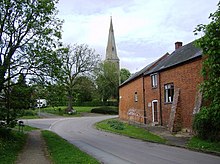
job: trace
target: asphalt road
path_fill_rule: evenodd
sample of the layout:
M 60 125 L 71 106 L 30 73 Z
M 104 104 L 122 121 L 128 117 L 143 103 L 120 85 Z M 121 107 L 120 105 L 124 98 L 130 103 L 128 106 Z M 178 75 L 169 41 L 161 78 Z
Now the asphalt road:
M 165 145 L 146 142 L 126 137 L 97 130 L 92 127 L 94 123 L 111 117 L 113 116 L 99 116 L 97 117 L 88 117 L 66 118 L 41 119 L 31 120 L 26 120 L 25 123 L 42 129 L 48 129 L 55 132 L 59 135 L 89 154 L 90 154 L 96 158 L 101 162 L 107 164 L 172 164 L 220 164 L 220 157 L 203 153 L 191 151 L 186 149 L 169 146 Z

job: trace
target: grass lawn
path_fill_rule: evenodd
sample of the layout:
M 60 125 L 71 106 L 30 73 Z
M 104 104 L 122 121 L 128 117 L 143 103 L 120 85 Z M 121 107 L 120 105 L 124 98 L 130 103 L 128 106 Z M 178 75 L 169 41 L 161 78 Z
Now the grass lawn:
M 28 134 L 24 133 L 18 131 L 19 129 L 18 125 L 11 129 L 0 129 L 0 163 L 3 164 L 14 163 L 14 162 L 16 159 L 19 152 L 21 151 L 25 144 L 26 143 L 27 135 Z M 26 132 L 38 129 L 36 128 L 25 125 L 23 128 L 23 132 Z
M 52 132 L 48 131 L 42 131 L 42 134 L 45 140 L 48 147 L 48 150 L 54 163 L 56 164 L 71 163 L 90 164 L 98 164 L 99 162 L 95 159 L 89 155 L 79 149 L 65 140 L 60 137 L 56 134 Z
M 23 132 L 28 132 L 33 130 L 37 130 L 38 128 L 33 127 L 26 125 L 23 127 Z M 19 130 L 19 126 L 17 124 L 13 129 Z M 22 130 L 20 126 L 20 132 Z
M 65 110 L 67 107 L 65 106 L 61 106 L 57 107 L 51 107 L 41 108 L 40 107 L 40 112 L 44 112 L 53 114 L 62 116 L 67 117 L 74 117 L 81 116 L 82 113 L 91 113 L 91 110 L 95 107 L 75 107 L 73 108 L 77 110 L 77 113 L 72 115 L 67 114 L 66 115 Z M 32 119 L 41 118 L 38 115 L 39 108 L 38 110 L 37 108 L 34 110 L 30 109 L 28 110 L 24 110 L 24 115 L 18 119 Z
M 0 162 L 1 164 L 5 164 L 14 163 L 14 162 L 16 159 L 18 154 L 22 149 L 26 141 L 27 135 L 23 133 L 20 133 L 16 131 L 10 130 L 0 129 Z
M 65 109 L 68 107 L 65 106 L 61 106 L 57 107 L 50 107 L 42 108 L 41 110 L 42 112 L 46 112 L 62 116 L 81 116 L 82 113 L 91 113 L 92 108 L 95 108 L 93 107 L 73 107 L 77 112 L 76 114 L 70 115 L 69 115 L 65 113 Z
M 126 123 L 124 123 L 116 119 L 109 119 L 100 122 L 96 124 L 96 126 L 98 129 L 102 129 L 107 131 L 119 134 L 127 136 L 134 138 L 141 139 L 146 141 L 150 141 L 160 143 L 165 143 L 166 141 L 166 140 L 158 136 L 153 134 L 146 130 L 142 128 L 137 127 L 132 125 L 130 125 Z
M 215 152 L 220 152 L 220 142 L 213 142 L 207 141 L 200 139 L 197 137 L 192 137 L 192 139 L 188 142 L 187 146 L 190 148 L 202 150 L 214 151 Z

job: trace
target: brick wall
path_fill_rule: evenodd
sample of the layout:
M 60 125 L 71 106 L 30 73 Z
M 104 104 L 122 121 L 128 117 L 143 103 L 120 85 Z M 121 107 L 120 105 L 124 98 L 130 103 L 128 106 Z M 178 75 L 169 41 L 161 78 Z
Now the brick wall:
M 187 128 L 191 129 L 192 122 L 193 110 L 195 104 L 195 100 L 196 94 L 198 90 L 198 86 L 201 82 L 202 80 L 201 73 L 200 75 L 202 64 L 202 59 L 198 59 L 194 61 L 174 68 L 164 71 L 160 73 L 161 83 L 161 95 L 162 105 L 163 124 L 167 126 L 170 114 L 171 104 L 166 104 L 164 101 L 164 85 L 168 83 L 173 83 L 174 85 L 174 91 L 176 87 L 180 89 L 179 101 L 177 115 L 179 117 L 178 120 L 182 120 L 181 124 L 182 128 Z
M 132 108 L 140 110 L 142 110 L 144 109 L 143 104 L 143 82 L 142 77 L 139 78 L 125 85 L 119 89 L 119 115 L 120 119 L 127 120 L 128 120 L 128 116 L 127 114 L 128 110 Z M 134 99 L 135 93 L 136 91 L 137 95 L 137 102 L 135 102 L 135 97 Z
M 192 125 L 193 111 L 195 104 L 195 100 L 196 94 L 198 90 L 198 84 L 201 84 L 202 78 L 200 74 L 202 66 L 202 62 L 201 58 L 195 60 L 173 68 L 162 71 L 158 74 L 158 88 L 152 88 L 151 83 L 151 79 L 150 75 L 144 77 L 145 95 L 145 107 L 146 111 L 147 123 L 152 123 L 153 119 L 152 110 L 152 101 L 157 100 L 158 102 L 158 124 L 162 124 L 164 126 L 168 126 L 169 122 L 172 103 L 164 103 L 164 85 L 170 83 L 174 83 L 174 88 L 180 88 L 178 103 L 178 107 L 176 113 L 176 117 L 174 123 L 180 128 L 184 128 L 191 129 Z M 128 110 L 132 108 L 137 109 L 144 110 L 143 91 L 143 79 L 144 78 L 140 77 L 135 80 L 130 82 L 119 89 L 120 100 L 119 103 L 119 117 L 124 120 L 128 120 L 128 116 L 127 114 Z M 135 102 L 134 98 L 135 92 L 137 92 L 138 102 Z M 163 111 L 160 113 L 161 109 Z M 162 117 L 162 121 L 161 119 L 160 115 Z M 143 122 L 143 119 L 140 121 Z
M 152 101 L 157 100 L 158 100 L 158 113 L 157 115 L 158 119 L 158 123 L 159 125 L 161 121 L 160 118 L 160 91 L 159 84 L 156 88 L 152 88 L 151 80 L 151 76 L 145 76 L 145 95 L 146 109 L 147 123 L 152 123 L 153 121 Z M 158 79 L 159 78 L 159 74 L 157 74 Z

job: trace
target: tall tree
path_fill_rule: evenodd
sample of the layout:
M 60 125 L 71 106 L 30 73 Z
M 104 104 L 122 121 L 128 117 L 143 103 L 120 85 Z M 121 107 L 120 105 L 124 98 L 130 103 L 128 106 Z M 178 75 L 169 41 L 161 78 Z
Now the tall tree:
M 114 63 L 108 62 L 103 62 L 105 63 L 101 63 L 97 72 L 97 77 L 96 81 L 100 95 L 102 96 L 102 100 L 105 101 L 106 101 L 110 98 L 118 99 L 118 93 L 119 79 L 119 75 L 116 67 Z
M 59 0 L 2 0 L 0 2 L 0 69 L 0 93 L 5 86 L 5 82 L 9 80 L 18 76 L 22 73 L 25 74 L 35 74 L 52 75 L 57 71 L 52 71 L 53 68 L 58 68 L 57 64 L 53 64 L 59 62 L 53 50 L 58 44 L 61 37 L 61 28 L 62 22 L 56 17 L 57 11 L 55 6 L 58 1 Z
M 62 62 L 61 71 L 62 72 L 60 78 L 62 84 L 64 84 L 68 99 L 68 106 L 67 111 L 71 111 L 73 108 L 73 99 L 74 87 L 76 83 L 76 78 L 82 75 L 88 74 L 92 74 L 90 73 L 95 70 L 100 59 L 99 55 L 95 53 L 95 50 L 88 47 L 89 46 L 84 44 L 78 45 L 76 44 L 72 46 L 68 44 L 67 48 L 60 49 L 58 53 L 62 54 L 61 59 Z
M 204 61 L 203 63 L 202 74 L 204 78 L 204 81 L 201 86 L 202 91 L 205 102 L 201 112 L 197 114 L 194 123 L 194 127 L 197 131 L 200 137 L 205 138 L 220 140 L 220 134 L 219 136 L 220 128 L 220 3 L 219 1 L 217 10 L 215 13 L 210 15 L 211 22 L 207 25 L 202 24 L 198 25 L 195 31 L 195 35 L 199 32 L 203 32 L 204 36 L 197 40 L 197 44 L 203 51 L 203 57 Z
M 130 71 L 128 69 L 122 68 L 120 71 L 120 82 L 121 84 L 128 79 L 131 75 Z
M 31 89 L 26 83 L 25 76 L 22 74 L 21 74 L 18 79 L 17 84 L 12 87 L 10 96 L 11 102 L 9 103 L 11 103 L 10 107 L 13 109 L 17 109 L 19 110 L 26 109 L 30 108 L 31 100 Z
M 46 86 L 47 94 L 44 98 L 46 99 L 48 104 L 53 107 L 61 106 L 65 106 L 67 101 L 66 100 L 66 95 L 64 90 L 65 90 L 64 86 L 62 84 L 58 83 L 56 84 L 51 84 Z
M 92 101 L 92 100 L 96 94 L 96 89 L 95 85 L 93 81 L 90 77 L 86 76 L 78 76 L 80 77 L 76 78 L 75 82 L 74 93 L 74 100 L 78 102 L 85 102 Z

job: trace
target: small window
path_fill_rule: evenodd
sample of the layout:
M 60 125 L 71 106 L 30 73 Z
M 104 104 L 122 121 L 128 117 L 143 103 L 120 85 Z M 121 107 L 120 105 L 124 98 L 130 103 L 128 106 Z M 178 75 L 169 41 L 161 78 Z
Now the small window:
M 138 97 L 137 92 L 135 92 L 134 99 L 135 102 L 138 102 Z
M 153 74 L 152 76 L 151 74 L 151 82 L 152 88 L 156 88 L 157 86 L 157 74 Z
M 164 87 L 165 99 L 165 103 L 172 103 L 173 102 L 174 92 L 174 85 L 172 84 L 166 84 Z

